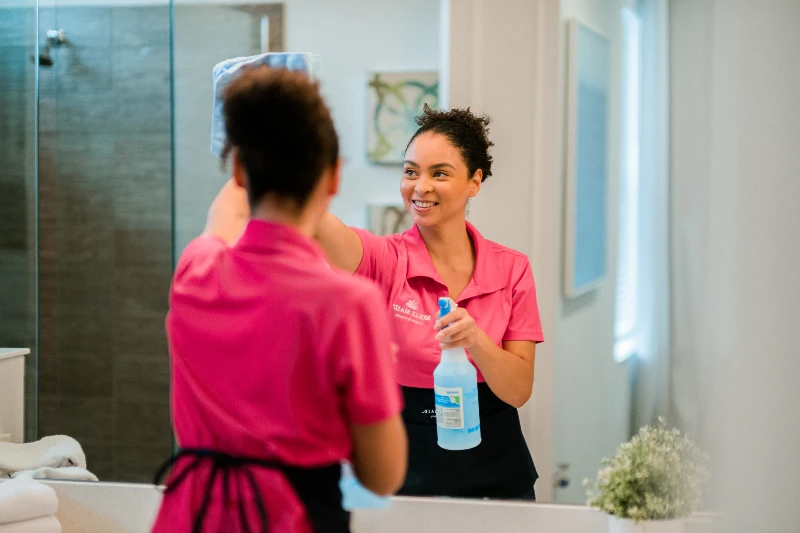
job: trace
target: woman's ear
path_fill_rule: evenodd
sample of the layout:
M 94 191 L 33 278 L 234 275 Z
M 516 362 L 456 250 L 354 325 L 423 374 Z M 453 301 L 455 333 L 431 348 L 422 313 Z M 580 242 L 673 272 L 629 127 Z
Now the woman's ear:
M 239 187 L 246 188 L 247 182 L 247 178 L 246 171 L 242 162 L 239 148 L 233 147 L 230 155 L 232 163 L 232 178 Z
M 340 157 L 332 169 L 329 177 L 328 188 L 328 195 L 332 197 L 337 195 L 339 191 L 341 180 L 341 172 L 343 161 Z
M 478 193 L 482 185 L 483 174 L 482 169 L 477 169 L 473 175 L 470 179 L 470 198 L 475 197 Z

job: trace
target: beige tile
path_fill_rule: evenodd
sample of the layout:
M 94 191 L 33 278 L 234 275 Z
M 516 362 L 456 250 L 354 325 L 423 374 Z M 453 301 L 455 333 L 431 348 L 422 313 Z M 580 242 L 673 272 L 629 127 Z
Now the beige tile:
M 170 285 L 172 268 L 168 265 L 157 268 L 118 267 L 114 269 L 115 282 L 114 286 L 115 306 L 115 311 L 123 316 L 149 317 L 154 319 L 165 317 L 168 307 L 168 293 Z
M 115 47 L 106 52 L 112 59 L 112 80 L 113 88 L 139 88 L 147 91 L 162 90 L 168 93 L 170 85 L 170 64 L 169 47 L 166 43 L 162 45 L 148 44 L 142 44 L 135 46 L 127 46 Z
M 38 422 L 40 438 L 41 437 L 57 434 L 61 428 L 59 421 L 60 414 L 59 399 L 57 395 L 49 395 L 43 394 L 40 390 L 38 404 L 39 417 Z
M 110 349 L 103 350 L 99 349 L 95 354 L 79 355 L 68 355 L 62 352 L 59 364 L 59 392 L 62 396 L 62 399 L 68 396 L 78 398 L 90 398 L 110 402 L 113 392 L 113 359 Z M 66 408 L 62 403 L 62 409 Z
M 87 304 L 72 304 L 66 299 L 62 303 L 62 314 L 60 322 L 60 352 L 63 359 L 75 357 L 96 360 L 109 359 L 113 353 L 113 318 L 110 312 L 111 301 L 107 300 L 100 300 L 100 305 Z M 98 370 L 96 365 L 92 365 L 88 369 Z
M 115 362 L 114 375 L 114 395 L 115 401 L 127 401 L 145 404 L 157 404 L 157 412 L 163 414 L 162 406 L 169 404 L 170 381 L 170 368 L 168 358 L 166 354 L 162 357 L 118 357 Z M 121 408 L 120 412 L 126 410 Z
M 88 46 L 108 47 L 111 41 L 111 8 L 100 6 L 58 6 L 55 10 L 56 23 L 58 27 L 67 29 L 67 37 L 70 43 L 70 47 L 78 48 Z
M 98 477 L 100 481 L 119 481 L 115 473 L 115 461 L 116 447 L 108 444 L 81 444 L 87 461 L 87 469 Z
M 147 483 L 151 483 L 160 465 L 171 456 L 171 449 L 170 445 L 152 446 L 137 446 L 121 445 L 115 447 L 115 477 L 117 481 Z
M 66 319 L 70 315 L 81 317 L 94 318 L 100 315 L 109 319 L 114 297 L 114 275 L 110 261 L 79 261 L 71 255 L 69 263 L 65 257 L 61 262 L 62 267 L 59 272 L 58 297 L 57 304 L 60 315 Z M 92 331 L 92 325 L 87 326 Z M 76 320 L 85 320 L 78 317 Z
M 166 4 L 160 6 L 112 7 L 112 46 L 144 46 L 148 45 L 169 46 L 169 29 L 170 21 L 169 8 Z
M 119 445 L 142 446 L 162 446 L 169 447 L 171 442 L 171 431 L 170 414 L 168 398 L 164 397 L 161 405 L 148 402 L 114 401 L 115 444 Z
M 168 355 L 168 350 L 165 326 L 165 313 L 154 316 L 144 316 L 128 315 L 121 313 L 115 313 L 113 327 L 113 342 L 115 357 L 123 358 L 166 359 Z
M 59 401 L 59 422 L 58 427 L 61 432 L 74 438 L 83 446 L 92 444 L 97 445 L 111 445 L 114 440 L 113 407 L 111 400 L 68 397 L 62 395 Z
M 125 267 L 133 267 L 147 269 L 162 269 L 171 270 L 172 260 L 172 231 L 168 224 L 164 229 L 154 229 L 118 227 L 115 231 L 114 242 L 115 265 Z
M 55 81 L 57 97 L 64 94 L 75 93 L 105 91 L 112 89 L 111 73 L 112 65 L 112 58 L 106 46 L 88 46 L 84 44 L 78 44 L 67 47 L 51 48 L 51 54 L 54 64 L 50 70 L 55 74 Z

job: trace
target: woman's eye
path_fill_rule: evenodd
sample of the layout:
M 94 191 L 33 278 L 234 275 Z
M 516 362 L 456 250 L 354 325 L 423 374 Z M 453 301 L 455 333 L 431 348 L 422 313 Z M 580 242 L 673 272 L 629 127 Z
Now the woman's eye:
M 434 177 L 447 177 L 447 174 L 443 171 L 437 171 L 434 173 Z
M 407 177 L 414 177 L 415 173 L 414 170 L 409 168 L 404 170 L 404 175 Z

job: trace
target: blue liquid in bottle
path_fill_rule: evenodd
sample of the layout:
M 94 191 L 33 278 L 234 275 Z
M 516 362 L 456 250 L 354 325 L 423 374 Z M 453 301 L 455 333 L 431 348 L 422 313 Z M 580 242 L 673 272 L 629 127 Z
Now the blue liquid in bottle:
M 441 360 L 434 372 L 434 386 L 438 444 L 441 448 L 449 450 L 462 450 L 474 448 L 481 442 L 480 423 L 477 383 L 477 371 L 468 359 L 463 347 L 450 350 L 443 350 Z M 439 298 L 440 317 L 443 317 L 457 306 L 450 298 Z

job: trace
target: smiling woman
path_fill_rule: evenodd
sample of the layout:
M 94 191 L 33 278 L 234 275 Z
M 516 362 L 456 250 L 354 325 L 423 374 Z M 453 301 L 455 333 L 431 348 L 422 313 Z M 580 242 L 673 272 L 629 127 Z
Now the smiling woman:
M 488 131 L 489 118 L 473 114 L 468 108 L 437 112 L 426 107 L 406 150 L 400 188 L 405 207 L 415 224 L 402 235 L 380 236 L 348 226 L 328 212 L 317 226 L 315 237 L 321 243 L 331 263 L 343 270 L 372 279 L 381 289 L 397 335 L 397 378 L 404 397 L 403 419 L 409 438 L 408 474 L 400 494 L 465 497 L 535 499 L 533 486 L 538 476 L 520 427 L 517 409 L 526 403 L 533 392 L 535 344 L 544 341 L 530 263 L 526 255 L 485 239 L 466 219 L 467 202 L 479 193 L 483 183 L 491 174 L 492 159 Z M 477 371 L 482 442 L 470 450 L 450 451 L 438 447 L 433 374 L 444 349 L 464 348 Z M 454 299 L 459 307 L 442 319 L 437 316 L 437 301 L 442 295 Z M 231 213 L 236 212 L 234 195 L 227 201 L 221 194 L 215 203 Z
M 426 106 L 405 152 L 400 194 L 415 226 L 403 234 L 384 237 L 348 227 L 329 212 L 316 235 L 334 265 L 376 281 L 382 289 L 398 335 L 398 379 L 404 393 L 405 407 L 403 415 L 409 437 L 409 470 L 402 494 L 535 499 L 533 488 L 537 475 L 521 430 L 517 409 L 526 403 L 532 392 L 535 345 L 543 340 L 533 278 L 526 255 L 487 240 L 466 220 L 467 202 L 479 193 L 483 183 L 492 173 L 491 142 L 488 137 L 489 118 L 473 114 L 469 109 L 433 110 Z M 465 348 L 478 373 L 483 442 L 472 450 L 453 452 L 438 448 L 432 374 L 444 349 Z M 457 301 L 459 307 L 443 319 L 436 319 L 437 300 L 442 295 Z

